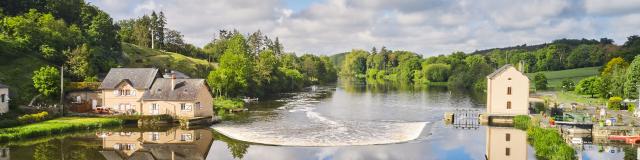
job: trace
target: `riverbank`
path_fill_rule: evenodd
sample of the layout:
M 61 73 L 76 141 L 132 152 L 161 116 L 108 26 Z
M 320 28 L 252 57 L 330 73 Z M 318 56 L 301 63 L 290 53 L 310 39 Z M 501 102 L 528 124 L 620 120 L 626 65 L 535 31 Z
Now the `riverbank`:
M 544 128 L 540 126 L 540 117 L 534 117 L 532 118 L 526 115 L 522 115 L 514 117 L 514 127 L 526 131 L 529 142 L 535 150 L 536 157 L 543 159 L 575 159 L 575 150 L 570 146 L 566 143 L 560 134 L 556 129 L 552 128 Z
M 115 118 L 97 118 L 75 117 L 62 117 L 37 123 L 20 126 L 13 127 L 9 128 L 0 129 L 0 142 L 5 142 L 9 141 L 22 139 L 27 138 L 31 138 L 41 136 L 47 136 L 62 133 L 78 130 L 83 130 L 100 128 L 108 126 L 114 126 L 123 124 L 122 120 Z

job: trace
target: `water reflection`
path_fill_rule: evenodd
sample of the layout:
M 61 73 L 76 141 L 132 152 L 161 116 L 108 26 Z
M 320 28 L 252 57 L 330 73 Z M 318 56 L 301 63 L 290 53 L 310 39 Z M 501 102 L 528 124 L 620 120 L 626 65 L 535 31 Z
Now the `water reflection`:
M 528 155 L 527 135 L 525 131 L 513 128 L 501 127 L 487 127 L 486 132 L 486 158 L 492 160 L 498 160 L 521 159 L 527 159 Z
M 194 130 L 172 129 L 165 131 L 143 132 L 101 132 L 96 135 L 102 140 L 102 151 L 99 152 L 108 160 L 124 159 L 205 159 L 213 140 L 213 135 L 211 131 L 202 129 Z

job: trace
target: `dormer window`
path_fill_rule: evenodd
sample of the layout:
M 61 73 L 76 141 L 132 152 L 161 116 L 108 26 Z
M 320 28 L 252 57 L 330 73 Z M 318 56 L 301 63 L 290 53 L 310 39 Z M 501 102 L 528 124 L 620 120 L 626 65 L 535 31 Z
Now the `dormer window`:
M 134 96 L 136 95 L 136 91 L 135 90 L 125 89 L 120 89 L 118 90 L 114 90 L 114 95 L 119 96 Z

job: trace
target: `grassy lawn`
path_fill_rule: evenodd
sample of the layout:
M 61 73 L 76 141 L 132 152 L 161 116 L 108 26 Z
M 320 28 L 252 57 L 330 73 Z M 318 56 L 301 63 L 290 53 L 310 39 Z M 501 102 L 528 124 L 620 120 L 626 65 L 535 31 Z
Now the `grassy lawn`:
M 14 127 L 8 128 L 0 129 L 0 142 L 5 142 L 13 140 L 16 140 L 41 136 L 47 136 L 71 131 L 78 130 L 85 130 L 90 129 L 101 128 L 104 126 L 113 126 L 122 124 L 121 120 L 114 118 L 97 118 L 75 117 L 62 117 L 37 123 Z
M 600 67 L 588 67 L 584 68 L 581 68 L 564 70 L 556 71 L 545 71 L 533 73 L 529 73 L 525 74 L 529 77 L 530 81 L 534 79 L 535 74 L 540 73 L 542 73 L 547 77 L 548 81 L 548 87 L 552 89 L 559 89 L 563 80 L 568 79 L 569 79 L 573 80 L 576 84 L 581 80 L 585 78 L 599 74 L 599 71 L 598 71 Z M 530 82 L 531 86 L 535 84 Z
M 604 105 L 606 101 L 605 99 L 600 98 L 596 95 L 595 94 L 593 98 L 589 95 L 581 95 L 574 92 L 568 92 L 558 91 L 557 93 L 556 91 L 557 99 L 560 103 L 571 103 L 575 102 L 590 105 Z
M 166 52 L 152 49 L 144 47 L 140 47 L 136 45 L 127 43 L 122 43 L 122 48 L 125 54 L 124 54 L 126 62 L 125 63 L 125 67 L 134 67 L 138 68 L 147 67 L 157 67 L 170 69 L 174 69 L 181 72 L 188 74 L 190 76 L 203 78 L 207 76 L 209 72 L 215 65 L 214 63 L 210 63 L 205 60 L 201 59 L 194 58 L 171 52 Z

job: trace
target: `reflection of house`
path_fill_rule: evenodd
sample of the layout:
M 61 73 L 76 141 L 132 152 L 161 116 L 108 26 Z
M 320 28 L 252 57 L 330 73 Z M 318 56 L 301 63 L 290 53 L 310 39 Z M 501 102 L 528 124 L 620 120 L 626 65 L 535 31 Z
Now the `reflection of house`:
M 498 69 L 494 72 L 487 76 L 487 111 L 490 117 L 491 115 L 503 116 L 524 115 L 528 114 L 529 80 L 527 76 L 517 70 L 512 65 L 508 64 Z
M 10 157 L 10 149 L 8 148 L 0 148 L 0 160 L 8 160 L 12 159 Z
M 486 158 L 490 160 L 522 160 L 527 159 L 527 136 L 525 131 L 520 130 L 513 128 L 487 127 L 486 140 Z
M 9 87 L 5 85 L 1 84 L 0 85 L 0 115 L 5 113 L 9 111 Z
M 182 130 L 178 129 L 164 132 L 125 132 L 105 133 L 99 136 L 103 139 L 103 150 L 101 153 L 106 159 L 110 160 L 139 159 L 191 159 L 196 160 L 201 159 L 205 159 L 208 153 L 213 140 L 213 132 L 206 130 Z
M 157 69 L 151 68 L 112 68 L 103 81 L 101 85 L 103 103 L 104 107 L 118 113 L 152 115 L 167 114 L 179 117 L 213 117 L 213 100 L 212 95 L 204 79 L 197 79 L 177 78 L 175 74 L 170 73 L 169 78 L 162 78 L 159 74 Z

